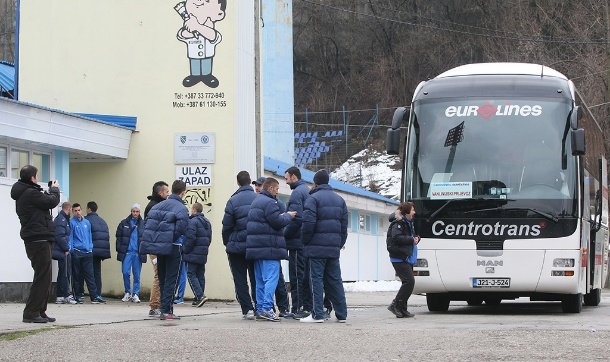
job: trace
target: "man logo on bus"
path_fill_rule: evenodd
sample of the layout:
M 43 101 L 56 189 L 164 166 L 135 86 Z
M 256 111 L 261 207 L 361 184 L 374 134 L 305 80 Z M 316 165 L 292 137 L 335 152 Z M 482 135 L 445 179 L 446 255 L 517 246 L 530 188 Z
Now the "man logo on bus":
M 542 106 L 538 105 L 519 105 L 507 103 L 504 105 L 495 105 L 490 102 L 488 102 L 481 106 L 472 105 L 456 106 L 448 106 L 445 111 L 445 116 L 449 118 L 456 117 L 473 117 L 478 115 L 486 119 L 488 119 L 493 116 L 520 116 L 524 117 L 531 116 L 540 116 L 542 112 Z

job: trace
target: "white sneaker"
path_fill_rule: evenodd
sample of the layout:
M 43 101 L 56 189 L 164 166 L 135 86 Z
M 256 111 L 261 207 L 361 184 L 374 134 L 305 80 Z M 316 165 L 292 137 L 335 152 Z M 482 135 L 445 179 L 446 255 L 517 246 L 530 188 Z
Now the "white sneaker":
M 69 295 L 69 296 L 65 298 L 65 304 L 73 304 L 71 305 L 77 304 L 77 302 L 72 295 Z
M 248 320 L 254 320 L 255 318 L 254 312 L 253 310 L 249 310 L 246 314 L 243 315 L 243 319 Z
M 122 300 L 122 302 L 127 302 L 131 300 L 131 297 L 129 293 L 125 293 L 124 297 L 120 300 Z
M 134 294 L 131 299 L 131 301 L 135 303 L 139 303 L 141 302 L 137 294 Z
M 312 314 L 311 313 L 308 317 L 302 318 L 301 317 L 300 322 L 309 323 L 323 323 L 324 321 L 324 319 L 314 319 Z
M 65 298 L 63 297 L 57 297 L 56 300 L 55 304 L 65 304 Z

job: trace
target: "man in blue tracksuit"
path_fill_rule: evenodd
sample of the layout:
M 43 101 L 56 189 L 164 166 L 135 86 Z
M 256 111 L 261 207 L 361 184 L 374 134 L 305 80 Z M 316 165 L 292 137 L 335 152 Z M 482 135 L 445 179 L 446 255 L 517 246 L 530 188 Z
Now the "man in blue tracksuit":
M 301 173 L 298 167 L 292 166 L 285 171 L 285 178 L 286 182 L 291 188 L 292 192 L 287 205 L 287 210 L 296 212 L 294 219 L 288 224 L 284 230 L 284 236 L 289 254 L 289 269 L 290 287 L 292 302 L 292 310 L 295 319 L 305 318 L 309 315 L 312 308 L 311 295 L 308 280 L 306 276 L 306 262 L 303 253 L 303 244 L 301 238 L 301 229 L 304 203 L 309 196 L 310 190 L 305 181 L 301 180 Z
M 144 223 L 140 213 L 141 206 L 136 203 L 131 206 L 130 215 L 119 223 L 116 232 L 116 242 L 117 260 L 122 262 L 122 270 L 125 294 L 121 301 L 126 302 L 131 301 L 135 303 L 140 303 L 139 295 L 140 289 L 140 277 L 142 266 L 146 261 L 146 254 L 140 254 L 139 250 L 144 230 Z M 133 288 L 131 288 L 131 275 L 133 272 Z
M 279 190 L 279 182 L 271 177 L 267 177 L 263 184 L 263 189 L 252 203 L 247 220 L 246 253 L 246 259 L 254 261 L 256 282 L 257 310 L 257 319 L 273 321 L 280 321 L 273 311 L 275 289 L 277 288 L 281 266 L 279 261 L 288 257 L 283 232 L 284 227 L 289 224 L 296 213 L 295 211 L 283 212 L 276 196 Z
M 251 177 L 247 171 L 241 171 L 236 175 L 238 188 L 228 201 L 227 201 L 222 222 L 222 239 L 225 246 L 229 264 L 233 279 L 235 288 L 236 298 L 240 305 L 244 319 L 254 320 L 254 309 L 248 285 L 248 263 L 246 259 L 246 235 L 247 217 L 253 201 L 257 196 L 251 185 Z
M 205 267 L 212 236 L 212 230 L 210 222 L 203 214 L 203 205 L 197 202 L 192 205 L 191 215 L 185 236 L 183 248 L 183 259 L 186 263 L 188 280 L 192 290 L 195 295 L 195 299 L 191 305 L 195 307 L 201 307 L 208 299 L 205 295 Z
M 103 304 L 107 303 L 101 298 L 95 282 L 93 268 L 93 246 L 90 222 L 82 216 L 82 209 L 80 204 L 74 203 L 72 206 L 72 212 L 73 216 L 70 222 L 70 236 L 69 240 L 71 255 L 73 266 L 73 284 L 75 299 L 80 304 L 83 302 L 80 296 L 84 294 L 83 285 L 83 278 L 86 283 L 93 304 Z
M 157 263 L 161 297 L 161 320 L 173 320 L 181 318 L 173 314 L 173 297 L 175 290 L 182 257 L 182 244 L 189 220 L 188 210 L 184 204 L 183 199 L 186 189 L 185 181 L 175 180 L 172 184 L 171 190 L 172 194 L 165 200 L 155 205 L 150 211 L 146 220 L 140 250 L 140 254 L 152 254 L 157 255 Z
M 329 173 L 323 169 L 314 174 L 314 186 L 310 193 L 310 197 L 305 201 L 303 214 L 302 233 L 305 257 L 308 258 L 313 304 L 312 314 L 306 318 L 299 320 L 303 322 L 324 322 L 325 318 L 323 296 L 324 290 L 335 310 L 335 315 L 338 322 L 345 322 L 347 317 L 347 306 L 342 281 L 339 259 L 341 250 L 347 239 L 348 212 L 346 204 L 342 197 L 335 193 L 329 184 Z

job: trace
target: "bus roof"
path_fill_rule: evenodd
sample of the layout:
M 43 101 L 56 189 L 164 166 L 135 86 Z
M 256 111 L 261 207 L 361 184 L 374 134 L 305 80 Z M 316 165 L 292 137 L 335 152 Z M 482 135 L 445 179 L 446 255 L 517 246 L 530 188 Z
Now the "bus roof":
M 463 65 L 449 70 L 437 76 L 436 78 L 442 78 L 473 75 L 522 75 L 545 76 L 557 77 L 567 80 L 567 77 L 555 70 L 546 66 L 528 63 L 510 63 L 479 63 Z

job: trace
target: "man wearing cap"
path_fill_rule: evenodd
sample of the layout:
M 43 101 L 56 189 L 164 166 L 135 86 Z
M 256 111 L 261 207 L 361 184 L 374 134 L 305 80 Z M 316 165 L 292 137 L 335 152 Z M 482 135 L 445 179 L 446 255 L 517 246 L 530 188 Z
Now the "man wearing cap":
M 227 201 L 222 222 L 222 239 L 225 246 L 230 268 L 232 274 L 235 287 L 236 297 L 241 307 L 243 319 L 254 320 L 254 308 L 252 298 L 248 288 L 248 263 L 245 256 L 246 252 L 246 230 L 248 213 L 251 207 L 252 201 L 256 198 L 257 194 L 250 185 L 252 183 L 250 175 L 247 171 L 240 171 L 237 175 L 237 184 L 238 188 L 228 201 Z
M 257 194 L 261 194 L 260 193 L 262 189 L 262 186 L 266 178 L 267 177 L 260 177 L 253 181 L 252 180 L 252 185 L 254 185 L 254 189 Z
M 140 303 L 139 295 L 140 287 L 140 279 L 142 264 L 146 262 L 146 254 L 139 254 L 139 248 L 144 230 L 140 213 L 141 208 L 139 204 L 135 203 L 131 206 L 131 212 L 129 216 L 120 222 L 116 231 L 116 242 L 117 260 L 122 262 L 122 271 L 125 291 L 125 295 L 122 299 L 123 302 L 131 301 L 136 303 Z M 131 273 L 133 273 L 133 290 L 131 287 Z
M 346 204 L 342 197 L 335 193 L 329 184 L 329 173 L 323 169 L 314 174 L 314 185 L 310 193 L 310 197 L 305 200 L 302 225 L 302 239 L 305 257 L 309 259 L 309 267 L 313 304 L 312 312 L 310 316 L 300 319 L 301 322 L 324 322 L 325 318 L 323 296 L 324 291 L 333 305 L 337 322 L 345 322 L 347 317 L 347 306 L 342 281 L 339 259 L 341 250 L 347 239 L 348 212 Z

